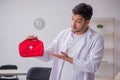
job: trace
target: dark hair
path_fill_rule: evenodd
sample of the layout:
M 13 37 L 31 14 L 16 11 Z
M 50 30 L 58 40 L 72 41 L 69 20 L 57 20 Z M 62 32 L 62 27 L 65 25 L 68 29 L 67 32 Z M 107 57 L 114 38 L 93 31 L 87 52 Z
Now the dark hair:
M 73 14 L 77 14 L 82 16 L 85 20 L 90 20 L 92 16 L 93 12 L 93 9 L 92 8 L 89 4 L 81 3 L 77 5 L 72 9 Z

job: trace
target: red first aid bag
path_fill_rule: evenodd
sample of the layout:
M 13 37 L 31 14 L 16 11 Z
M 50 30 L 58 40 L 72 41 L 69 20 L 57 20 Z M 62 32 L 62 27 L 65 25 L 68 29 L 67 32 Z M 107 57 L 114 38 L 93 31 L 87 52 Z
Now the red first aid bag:
M 19 44 L 19 52 L 20 56 L 25 57 L 32 57 L 39 56 L 43 56 L 44 52 L 44 45 L 42 41 L 40 40 L 37 39 L 39 38 L 35 38 L 35 39 L 30 40 L 32 39 L 27 39 L 23 41 Z

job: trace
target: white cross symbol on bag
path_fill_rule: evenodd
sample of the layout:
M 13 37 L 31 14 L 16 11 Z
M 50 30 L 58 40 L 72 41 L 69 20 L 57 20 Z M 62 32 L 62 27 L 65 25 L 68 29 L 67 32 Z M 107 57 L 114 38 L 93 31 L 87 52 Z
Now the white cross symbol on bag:
M 33 48 L 33 46 L 30 45 L 29 48 L 31 51 Z

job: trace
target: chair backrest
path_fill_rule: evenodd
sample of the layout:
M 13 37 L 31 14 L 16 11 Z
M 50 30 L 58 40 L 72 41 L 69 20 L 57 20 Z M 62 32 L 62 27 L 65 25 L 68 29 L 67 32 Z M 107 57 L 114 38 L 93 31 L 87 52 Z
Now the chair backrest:
M 16 65 L 2 65 L 0 68 L 1 69 L 18 69 Z
M 51 68 L 46 67 L 48 68 L 44 67 L 33 67 L 29 69 L 27 73 L 27 80 L 49 80 L 50 75 L 51 71 Z

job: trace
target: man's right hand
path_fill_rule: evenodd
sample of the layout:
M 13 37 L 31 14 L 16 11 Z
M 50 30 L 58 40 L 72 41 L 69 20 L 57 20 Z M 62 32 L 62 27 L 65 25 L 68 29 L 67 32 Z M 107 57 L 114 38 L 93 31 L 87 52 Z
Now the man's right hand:
M 29 35 L 25 38 L 28 39 L 32 40 L 36 38 L 38 37 L 34 35 Z

